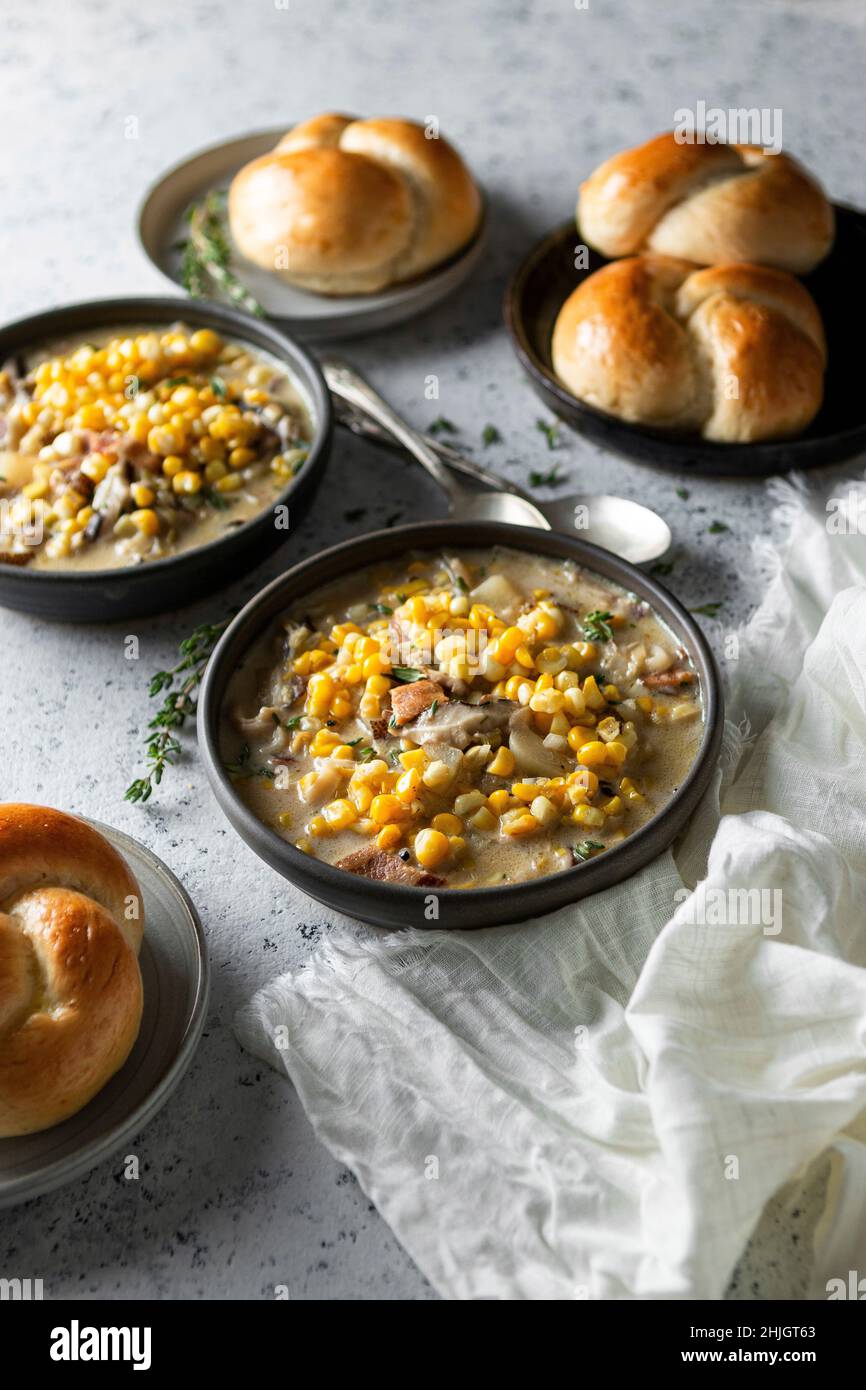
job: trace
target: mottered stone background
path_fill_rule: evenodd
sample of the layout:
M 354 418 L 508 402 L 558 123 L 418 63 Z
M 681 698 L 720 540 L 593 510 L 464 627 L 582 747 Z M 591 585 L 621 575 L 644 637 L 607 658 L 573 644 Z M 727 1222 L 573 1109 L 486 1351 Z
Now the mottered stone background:
M 135 211 L 145 188 L 165 167 L 205 144 L 329 109 L 438 118 L 485 186 L 493 208 L 489 256 L 471 284 L 424 318 L 351 345 L 348 354 L 407 417 L 423 427 L 440 411 L 460 426 L 462 441 L 479 449 L 482 426 L 496 423 L 504 442 L 485 451 L 484 461 L 518 479 L 557 463 L 566 490 L 623 492 L 659 509 L 674 529 L 676 567 L 667 583 L 689 605 L 721 600 L 720 621 L 705 624 L 716 646 L 760 598 L 748 547 L 771 525 L 764 486 L 676 477 L 631 465 L 564 433 L 554 454 L 535 425 L 541 412 L 513 357 L 499 315 L 504 280 L 533 239 L 570 215 L 579 179 L 603 157 L 671 125 L 676 108 L 696 104 L 782 108 L 785 147 L 803 156 L 835 198 L 866 205 L 861 147 L 865 15 L 857 0 L 728 0 L 588 0 L 430 0 L 420 7 L 377 0 L 222 0 L 130 6 L 102 0 L 9 0 L 0 55 L 0 257 L 3 319 L 75 299 L 166 290 L 135 242 Z M 0 610 L 0 798 L 50 803 L 116 825 L 154 849 L 184 882 L 205 921 L 214 971 L 210 1015 L 200 1052 L 173 1098 L 131 1147 L 143 1164 L 140 1182 L 125 1182 L 116 1159 L 56 1193 L 0 1216 L 1 1271 L 44 1278 L 47 1297 L 268 1298 L 284 1283 L 294 1298 L 425 1299 L 435 1296 L 348 1173 L 317 1143 L 290 1085 L 240 1050 L 230 1029 L 234 1009 L 275 972 L 302 964 L 334 919 L 263 865 L 230 830 L 212 799 L 190 738 L 187 755 L 145 809 L 123 802 L 123 789 L 140 768 L 150 672 L 173 663 L 177 644 L 198 621 L 217 620 L 289 564 L 355 532 L 444 512 L 442 497 L 415 467 L 338 434 L 326 485 L 277 558 L 209 601 L 147 622 L 75 630 Z M 819 1179 L 772 1205 L 732 1283 L 733 1297 L 798 1296 L 805 1288 L 809 1231 L 823 1189 Z M 441 381 L 439 405 L 423 400 L 424 378 L 434 372 Z M 126 661 L 122 639 L 132 631 L 140 638 L 140 660 Z M 714 519 L 731 529 L 709 535 Z

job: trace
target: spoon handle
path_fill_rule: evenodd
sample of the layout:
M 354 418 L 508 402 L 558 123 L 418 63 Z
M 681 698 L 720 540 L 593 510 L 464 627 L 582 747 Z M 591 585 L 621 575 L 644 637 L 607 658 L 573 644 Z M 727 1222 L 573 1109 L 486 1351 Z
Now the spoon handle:
M 373 419 L 394 437 L 420 463 L 449 498 L 452 510 L 458 508 L 464 492 L 427 441 L 393 410 L 391 406 L 358 374 L 347 364 L 336 358 L 326 357 L 319 361 L 328 386 L 332 393 Z
M 454 469 L 492 489 L 505 492 L 538 505 L 532 495 L 517 484 L 459 453 L 456 449 L 445 442 L 423 434 L 424 441 L 448 467 Z M 394 451 L 402 451 L 402 445 L 389 433 L 370 418 L 359 413 L 344 400 L 338 397 L 335 403 L 337 422 L 358 436 Z

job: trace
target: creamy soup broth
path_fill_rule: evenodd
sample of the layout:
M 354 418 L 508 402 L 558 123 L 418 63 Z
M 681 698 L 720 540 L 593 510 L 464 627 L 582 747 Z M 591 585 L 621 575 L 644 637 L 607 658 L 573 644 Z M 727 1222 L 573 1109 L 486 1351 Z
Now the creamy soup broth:
M 557 872 L 610 850 L 659 812 L 682 783 L 698 751 L 703 724 L 698 677 L 676 640 L 646 604 L 572 564 L 500 548 L 443 555 L 420 553 L 403 563 L 380 565 L 334 583 L 295 606 L 251 652 L 229 686 L 222 731 L 223 758 L 241 796 L 262 821 L 303 851 L 358 874 L 391 882 L 485 888 Z

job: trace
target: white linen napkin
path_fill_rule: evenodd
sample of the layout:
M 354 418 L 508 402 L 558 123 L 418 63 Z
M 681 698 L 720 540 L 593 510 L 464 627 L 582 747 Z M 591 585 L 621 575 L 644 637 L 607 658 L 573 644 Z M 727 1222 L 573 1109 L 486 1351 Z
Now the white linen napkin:
M 866 767 L 866 539 L 857 530 L 858 507 L 866 519 L 866 488 L 855 482 L 834 490 L 848 501 L 848 523 L 829 524 L 824 501 L 779 482 L 770 491 L 791 525 L 784 545 L 755 549 L 768 594 L 749 625 L 727 642 L 728 727 L 719 773 L 682 843 L 626 882 L 544 919 L 491 931 L 379 933 L 342 920 L 307 968 L 269 984 L 237 1017 L 238 1035 L 247 1047 L 289 1073 L 321 1142 L 351 1169 L 419 1267 L 443 1296 L 469 1299 L 718 1298 L 769 1197 L 825 1149 L 832 1148 L 834 1172 L 811 1292 L 823 1298 L 822 1263 L 866 1246 L 866 1205 L 850 1174 L 866 1167 Z

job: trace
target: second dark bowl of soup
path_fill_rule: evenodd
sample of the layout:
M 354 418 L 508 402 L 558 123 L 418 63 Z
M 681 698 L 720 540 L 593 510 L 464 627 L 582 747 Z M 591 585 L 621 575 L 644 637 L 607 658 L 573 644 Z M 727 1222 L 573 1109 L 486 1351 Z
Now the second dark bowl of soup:
M 208 667 L 199 704 L 199 742 L 215 797 L 237 832 L 263 860 L 314 898 L 352 917 L 386 927 L 480 928 L 539 916 L 627 878 L 668 847 L 691 817 L 711 778 L 721 741 L 723 714 L 718 672 L 706 639 L 688 613 L 666 589 L 611 553 L 567 536 L 498 524 L 470 525 L 447 521 L 394 528 L 339 545 L 282 575 L 254 598 L 227 629 Z
M 275 327 L 222 306 L 172 298 L 132 298 L 79 303 L 37 314 L 0 329 L 0 604 L 60 621 L 105 621 L 175 609 L 211 592 L 260 563 L 294 531 L 319 482 L 329 454 L 332 424 L 330 397 L 315 359 Z

